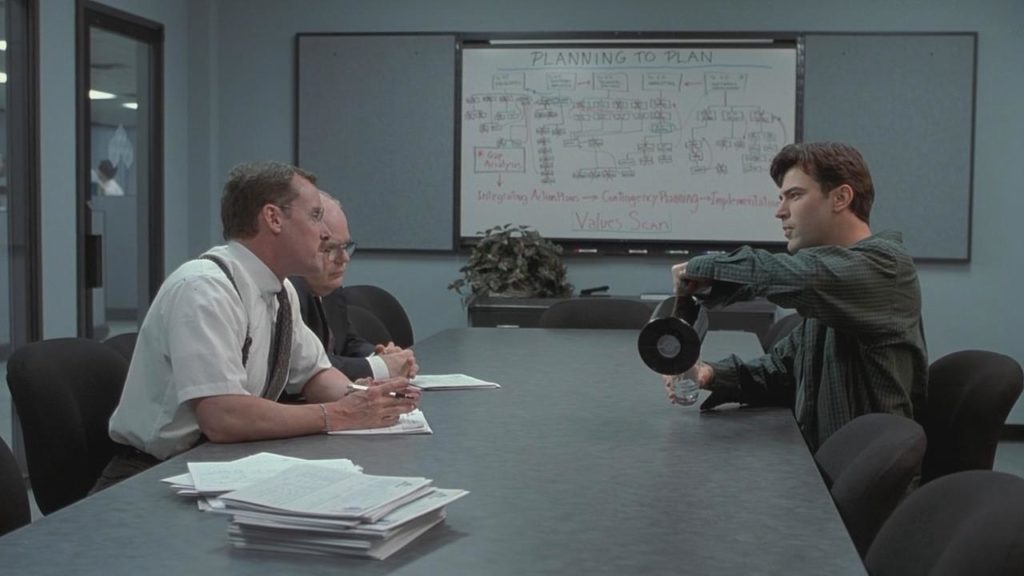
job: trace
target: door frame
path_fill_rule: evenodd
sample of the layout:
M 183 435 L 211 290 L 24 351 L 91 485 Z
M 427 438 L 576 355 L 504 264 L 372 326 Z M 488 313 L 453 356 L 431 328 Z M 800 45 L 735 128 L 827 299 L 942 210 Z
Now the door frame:
M 40 206 L 40 176 L 39 69 L 38 4 L 36 0 L 7 0 L 8 55 L 7 60 L 8 85 L 8 102 L 7 149 L 9 250 L 11 343 L 7 354 L 21 345 L 42 339 L 42 318 Z
M 131 38 L 151 46 L 149 66 L 149 90 L 151 99 L 149 159 L 147 224 L 148 228 L 147 256 L 148 260 L 147 272 L 138 279 L 147 283 L 144 292 L 149 299 L 139 302 L 140 308 L 150 304 L 164 277 L 164 78 L 164 29 L 162 24 L 92 1 L 76 0 L 76 182 L 76 235 L 78 334 L 82 337 L 94 337 L 92 305 L 92 289 L 98 287 L 94 281 L 102 279 L 101 247 L 91 237 L 91 226 L 86 208 L 90 196 L 91 142 L 91 111 L 89 103 L 91 29 L 95 27 Z

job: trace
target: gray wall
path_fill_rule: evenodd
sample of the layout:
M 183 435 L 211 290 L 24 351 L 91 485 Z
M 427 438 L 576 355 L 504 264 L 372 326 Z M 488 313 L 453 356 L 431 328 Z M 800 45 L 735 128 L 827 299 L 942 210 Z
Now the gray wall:
M 221 238 L 217 213 L 219 189 L 229 168 L 239 161 L 258 158 L 294 159 L 294 35 L 299 32 L 683 30 L 692 31 L 978 31 L 979 38 L 972 261 L 966 264 L 921 264 L 928 343 L 933 358 L 961 348 L 985 348 L 1004 352 L 1024 362 L 1024 339 L 1018 338 L 1018 287 L 1024 285 L 1024 268 L 1017 262 L 1024 247 L 1018 222 L 1024 210 L 1024 171 L 1023 110 L 1018 103 L 1024 88 L 1019 59 L 1024 52 L 1024 37 L 1016 29 L 1024 19 L 1024 4 L 1016 0 L 985 0 L 970 5 L 959 0 L 835 2 L 783 0 L 769 4 L 756 0 L 730 2 L 638 0 L 631 2 L 568 0 L 556 3 L 534 0 L 488 5 L 477 1 L 353 0 L 108 0 L 110 4 L 165 24 L 166 236 L 168 270 Z M 74 106 L 74 0 L 41 0 L 42 180 L 43 191 L 44 333 L 47 337 L 74 334 Z M 395 293 L 408 308 L 418 339 L 448 327 L 465 325 L 465 314 L 456 295 L 444 289 L 464 260 L 458 255 L 357 254 L 346 282 L 379 284 Z M 668 261 L 616 259 L 569 259 L 570 280 L 579 287 L 608 284 L 614 293 L 663 292 L 669 288 Z M 359 214 L 350 214 L 355 238 L 359 235 Z
M 75 67 L 74 63 L 75 13 L 73 0 L 39 0 L 40 113 L 41 163 L 42 265 L 43 334 L 46 338 L 75 335 L 76 328 L 75 257 L 75 144 L 74 140 L 75 118 Z

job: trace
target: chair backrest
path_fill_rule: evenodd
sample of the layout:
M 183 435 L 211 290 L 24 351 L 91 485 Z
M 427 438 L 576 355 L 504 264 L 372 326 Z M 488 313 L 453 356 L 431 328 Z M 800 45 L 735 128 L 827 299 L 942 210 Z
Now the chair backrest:
M 0 437 L 0 536 L 14 530 L 31 522 L 31 512 L 28 499 L 27 488 L 20 468 L 12 452 L 4 440 Z
M 923 414 L 915 415 L 919 422 L 923 425 L 928 438 L 928 447 L 922 471 L 922 482 L 958 471 L 977 469 L 991 470 L 997 446 L 1006 418 L 1024 387 L 1024 372 L 1016 361 L 1008 356 L 988 351 L 969 350 L 952 353 L 933 362 L 930 367 L 928 377 L 927 404 Z
M 130 362 L 137 341 L 138 333 L 136 332 L 120 333 L 104 340 L 104 344 L 110 346 Z
M 948 475 L 920 488 L 899 505 L 878 533 L 865 559 L 868 572 L 874 576 L 892 576 L 943 575 L 998 576 L 1024 573 L 1024 479 L 1010 474 L 990 471 L 968 471 Z
M 382 322 L 391 336 L 395 344 L 403 348 L 408 348 L 414 344 L 413 328 L 404 309 L 397 299 L 387 291 L 376 286 L 368 285 L 355 285 L 342 288 L 348 304 L 359 306 L 368 310 Z
M 119 400 L 127 373 L 128 363 L 118 352 L 101 342 L 76 337 L 35 342 L 19 347 L 9 359 L 7 379 L 13 402 L 22 426 L 28 470 L 36 501 L 41 512 L 48 514 L 80 499 L 87 494 L 112 456 L 113 443 L 108 434 L 109 419 Z
M 925 432 L 919 424 L 908 418 L 891 414 L 875 413 L 863 415 L 851 421 L 830 436 L 815 453 L 815 459 L 854 543 L 862 557 L 866 554 L 877 532 L 905 495 L 915 477 L 919 475 L 926 447 Z
M 581 297 L 558 302 L 544 311 L 539 320 L 539 326 L 543 328 L 619 329 L 641 329 L 650 319 L 654 309 L 643 301 L 601 297 Z
M 360 306 L 352 305 L 348 305 L 347 310 L 350 325 L 356 334 L 373 344 L 386 344 L 394 339 L 382 322 L 370 311 Z
M 790 334 L 803 321 L 803 317 L 796 313 L 793 313 L 778 319 L 773 323 L 765 333 L 761 340 L 762 347 L 765 352 L 769 351 L 781 340 Z

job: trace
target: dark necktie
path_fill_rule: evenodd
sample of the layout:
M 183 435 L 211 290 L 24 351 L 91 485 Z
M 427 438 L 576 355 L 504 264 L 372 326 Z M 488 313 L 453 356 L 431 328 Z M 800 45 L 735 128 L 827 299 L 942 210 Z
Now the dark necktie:
M 318 296 L 314 300 L 317 311 L 319 322 L 319 328 L 317 334 L 324 346 L 327 353 L 334 354 L 334 336 L 330 328 L 327 317 L 322 298 Z
M 275 322 L 268 361 L 268 375 L 267 384 L 263 397 L 272 400 L 277 400 L 286 385 L 289 368 L 292 338 L 292 315 L 287 290 L 283 289 L 277 293 L 278 310 Z

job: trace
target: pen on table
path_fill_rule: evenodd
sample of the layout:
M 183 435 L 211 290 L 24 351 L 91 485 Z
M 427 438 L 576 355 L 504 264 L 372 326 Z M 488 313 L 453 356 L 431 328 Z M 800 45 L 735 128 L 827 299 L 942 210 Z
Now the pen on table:
M 403 399 L 408 399 L 413 397 L 400 392 L 392 392 L 387 394 L 392 398 Z M 349 383 L 349 389 L 354 390 L 360 391 L 364 391 L 368 390 L 368 386 L 363 385 L 354 383 Z

